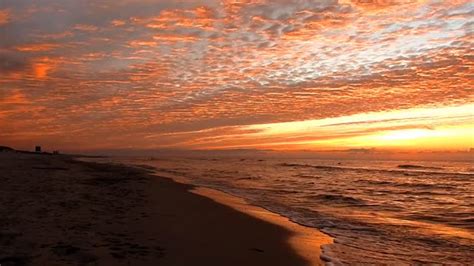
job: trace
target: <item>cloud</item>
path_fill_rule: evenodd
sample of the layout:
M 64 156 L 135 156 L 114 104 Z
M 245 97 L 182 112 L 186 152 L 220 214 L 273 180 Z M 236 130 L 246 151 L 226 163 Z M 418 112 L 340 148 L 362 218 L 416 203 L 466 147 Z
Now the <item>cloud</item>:
M 59 47 L 59 45 L 58 44 L 46 43 L 42 43 L 40 44 L 26 44 L 15 47 L 16 50 L 23 52 L 40 52 L 52 50 Z
M 80 31 L 93 32 L 98 30 L 98 27 L 93 25 L 81 24 L 76 24 L 74 27 L 74 29 Z
M 29 63 L 27 58 L 18 54 L 10 52 L 4 52 L 0 51 L 0 74 L 6 74 L 14 72 L 19 72 L 24 70 L 28 67 Z
M 10 14 L 8 10 L 1 10 L 0 8 L 0 26 L 4 25 L 8 23 L 10 19 Z
M 397 6 L 411 5 L 426 2 L 423 0 L 350 0 L 349 3 L 357 7 L 371 9 L 380 9 L 392 7 Z
M 238 1 L 148 1 L 130 0 L 108 1 L 43 0 L 40 5 L 31 1 L 5 0 L 0 3 L 0 73 L 5 74 L 0 81 L 0 91 L 21 90 L 27 98 L 36 99 L 29 109 L 16 109 L 3 116 L 8 132 L 38 137 L 20 124 L 35 121 L 39 133 L 52 134 L 65 145 L 70 142 L 68 135 L 75 134 L 74 143 L 84 145 L 102 145 L 100 140 L 108 136 L 112 139 L 136 139 L 133 144 L 138 147 L 147 146 L 173 145 L 195 147 L 229 145 L 229 136 L 235 137 L 235 147 L 243 142 L 239 126 L 324 119 L 367 113 L 431 106 L 447 107 L 472 103 L 472 29 L 474 7 L 466 0 L 443 1 L 401 0 L 367 1 L 252 0 Z M 170 139 L 152 138 L 163 133 L 176 134 Z M 33 119 L 29 116 L 34 108 L 43 111 Z M 261 144 L 260 140 L 245 139 L 245 143 Z M 453 117 L 442 120 L 446 123 L 459 120 Z M 306 139 L 306 135 L 300 132 L 294 136 Z M 270 138 L 276 143 L 288 139 Z M 189 131 L 200 131 L 200 133 L 180 134 Z

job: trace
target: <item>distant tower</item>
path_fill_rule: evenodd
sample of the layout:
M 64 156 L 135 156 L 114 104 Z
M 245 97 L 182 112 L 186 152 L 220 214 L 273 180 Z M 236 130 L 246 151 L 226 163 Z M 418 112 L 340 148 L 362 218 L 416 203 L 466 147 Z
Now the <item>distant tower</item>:
M 35 149 L 36 154 L 37 153 L 41 153 L 41 146 L 36 146 Z

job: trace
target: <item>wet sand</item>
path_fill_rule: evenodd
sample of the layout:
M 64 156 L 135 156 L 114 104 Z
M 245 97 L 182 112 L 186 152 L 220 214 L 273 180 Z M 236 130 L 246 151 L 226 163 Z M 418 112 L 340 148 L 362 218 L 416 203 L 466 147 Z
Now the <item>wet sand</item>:
M 0 261 L 1 265 L 201 265 L 316 265 L 321 264 L 319 246 L 330 242 L 329 238 L 315 230 L 299 226 L 281 217 L 219 192 L 215 192 L 178 183 L 166 178 L 154 176 L 152 171 L 124 166 L 77 161 L 71 157 L 1 152 L 0 157 Z
M 217 190 L 200 187 L 196 187 L 190 191 L 192 192 L 210 198 L 221 204 L 225 205 L 256 218 L 281 227 L 291 232 L 288 240 L 287 240 L 293 250 L 312 265 L 321 265 L 321 258 L 326 261 L 330 261 L 330 259 L 321 254 L 321 246 L 324 245 L 333 243 L 333 239 L 327 235 L 313 228 L 306 227 L 292 222 L 287 218 L 276 213 L 271 212 L 263 208 L 248 204 L 245 200 Z

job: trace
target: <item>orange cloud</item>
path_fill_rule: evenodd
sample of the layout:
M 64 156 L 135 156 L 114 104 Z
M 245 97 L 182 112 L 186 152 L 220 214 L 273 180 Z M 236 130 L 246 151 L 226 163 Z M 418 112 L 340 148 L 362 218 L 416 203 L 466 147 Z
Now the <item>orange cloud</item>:
M 9 11 L 8 9 L 2 10 L 0 8 L 0 26 L 4 25 L 8 23 L 9 23 L 10 19 L 11 16 Z
M 131 43 L 130 41 L 130 46 L 134 47 L 145 46 L 152 47 L 156 47 L 157 45 L 157 43 L 153 41 L 132 41 Z
M 99 28 L 97 26 L 85 24 L 76 24 L 74 27 L 74 29 L 80 31 L 93 32 L 98 30 Z
M 27 104 L 31 102 L 26 98 L 26 96 L 22 91 L 18 90 L 11 90 L 8 94 L 2 95 L 0 93 L 0 102 L 2 106 L 9 104 L 12 105 L 12 104 L 16 105 L 23 104 Z
M 57 48 L 61 46 L 59 44 L 43 43 L 41 44 L 26 44 L 15 47 L 16 50 L 23 52 L 38 52 L 49 51 Z
M 56 67 L 58 62 L 50 58 L 44 57 L 45 58 L 40 58 L 36 60 L 33 64 L 33 70 L 35 78 L 40 80 L 45 79 L 47 78 L 51 71 L 52 72 Z
M 113 26 L 118 27 L 126 25 L 126 21 L 122 20 L 118 20 L 118 19 L 116 20 L 112 20 L 111 23 Z
M 179 42 L 192 42 L 197 40 L 198 38 L 195 36 L 178 35 L 170 34 L 161 34 L 157 35 L 154 35 L 153 38 L 155 40 L 163 42 L 168 42 L 172 43 Z

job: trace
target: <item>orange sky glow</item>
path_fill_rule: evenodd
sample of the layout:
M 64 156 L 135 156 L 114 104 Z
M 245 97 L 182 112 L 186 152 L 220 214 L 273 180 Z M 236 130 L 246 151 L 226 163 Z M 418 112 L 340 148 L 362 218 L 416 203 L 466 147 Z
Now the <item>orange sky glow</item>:
M 474 26 L 474 4 L 467 0 L 436 1 L 432 0 L 275 0 L 210 1 L 114 0 L 85 1 L 67 0 L 45 0 L 39 1 L 5 0 L 0 2 L 0 144 L 27 149 L 39 144 L 51 149 L 74 150 L 179 148 L 184 149 L 245 149 L 312 150 L 377 149 L 411 151 L 468 151 L 474 147 Z

